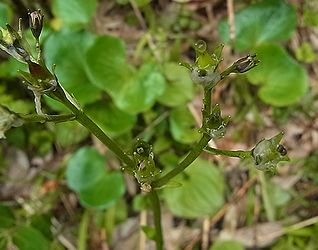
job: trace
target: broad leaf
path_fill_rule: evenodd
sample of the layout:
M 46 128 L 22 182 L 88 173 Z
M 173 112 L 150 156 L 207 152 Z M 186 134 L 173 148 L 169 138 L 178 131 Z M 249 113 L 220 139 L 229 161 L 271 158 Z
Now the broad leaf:
M 67 182 L 69 187 L 75 191 L 79 192 L 92 186 L 96 185 L 103 176 L 105 172 L 105 158 L 97 152 L 94 148 L 88 147 L 83 147 L 76 152 L 69 161 L 67 166 L 66 175 Z
M 260 3 L 252 4 L 235 14 L 235 29 L 236 35 L 234 45 L 233 43 L 234 48 L 240 51 L 248 50 L 256 46 L 265 42 L 271 42 L 288 40 L 292 35 L 296 26 L 296 13 L 292 6 L 281 0 L 267 0 Z M 225 20 L 219 24 L 219 33 L 225 43 L 230 43 L 228 21 Z
M 70 121 L 68 122 L 58 123 L 54 125 L 55 129 L 55 131 L 56 143 L 63 147 L 67 147 L 76 144 L 80 142 L 87 137 L 89 133 L 88 130 L 81 125 L 76 121 Z
M 123 177 L 121 173 L 115 172 L 107 173 L 102 175 L 98 182 L 86 189 L 80 192 L 80 200 L 82 204 L 88 207 L 91 207 L 99 209 L 105 209 L 110 207 L 115 204 L 116 201 L 123 195 L 125 191 L 125 187 Z
M 86 56 L 89 68 L 89 72 L 93 83 L 100 88 L 106 91 L 114 97 L 119 93 L 122 86 L 130 78 L 134 71 L 131 67 L 129 67 L 126 61 L 125 48 L 124 42 L 121 39 L 110 36 L 99 36 L 95 41 L 91 48 L 87 52 L 87 56 Z
M 85 107 L 85 111 L 104 131 L 112 135 L 119 135 L 132 129 L 136 121 L 136 115 L 131 115 L 122 111 L 115 107 L 113 103 L 100 101 L 93 104 L 91 104 Z
M 96 10 L 97 2 L 96 0 L 66 0 L 68 1 L 62 0 L 53 0 L 52 4 L 52 8 L 54 15 L 60 19 L 63 23 L 63 25 L 66 25 L 74 27 L 82 27 L 89 23 L 92 18 L 95 11 Z
M 224 188 L 224 182 L 223 177 L 219 170 L 209 162 L 199 158 L 185 170 L 184 174 L 180 174 L 173 179 L 173 181 L 183 184 L 181 187 L 164 189 L 164 197 L 171 212 L 177 216 L 189 218 L 196 218 L 213 215 L 223 204 L 224 200 L 223 196 Z
M 284 49 L 276 45 L 264 45 L 257 47 L 255 51 L 262 63 L 247 74 L 248 78 L 252 83 L 261 84 L 261 87 L 259 93 L 260 98 L 265 102 L 277 106 L 286 106 L 298 102 L 301 97 L 305 94 L 308 88 L 308 82 L 307 75 L 304 69 L 284 51 Z
M 190 77 L 187 68 L 182 67 L 175 63 L 169 63 L 164 66 L 164 72 L 166 79 L 166 88 L 163 94 L 157 99 L 163 104 L 169 106 L 176 106 L 184 104 L 191 100 L 193 97 L 194 91 L 193 84 Z
M 139 70 L 137 74 L 130 80 L 128 82 L 124 83 L 120 91 L 117 96 L 114 96 L 114 101 L 117 106 L 121 109 L 131 113 L 138 113 L 146 111 L 150 109 L 154 104 L 157 98 L 162 95 L 165 89 L 165 80 L 154 64 L 144 64 Z
M 88 103 L 91 103 L 99 99 L 102 91 L 92 84 L 87 72 L 87 64 L 85 56 L 85 53 L 94 41 L 94 37 L 89 33 L 83 31 L 79 32 L 68 30 L 62 30 L 62 31 L 55 33 L 49 37 L 44 46 L 45 56 L 48 65 L 57 64 L 56 73 L 60 83 L 70 94 L 75 96 L 75 97 L 83 106 Z
M 179 106 L 181 107 L 174 108 L 171 113 L 169 118 L 170 126 L 170 131 L 172 135 L 175 140 L 181 143 L 189 144 L 194 142 L 199 139 L 200 135 L 197 128 L 195 126 L 195 122 L 193 117 L 191 113 L 186 106 Z
M 13 243 L 17 246 L 19 250 L 45 250 L 49 249 L 49 241 L 45 238 L 41 232 L 31 227 L 25 226 L 20 226 L 14 231 L 13 236 Z

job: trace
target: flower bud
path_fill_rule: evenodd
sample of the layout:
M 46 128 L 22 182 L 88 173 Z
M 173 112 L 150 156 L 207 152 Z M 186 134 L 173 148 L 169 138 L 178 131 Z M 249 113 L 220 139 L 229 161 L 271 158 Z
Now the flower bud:
M 288 161 L 289 159 L 286 148 L 283 145 L 279 144 L 283 136 L 283 133 L 280 133 L 270 139 L 264 139 L 259 142 L 252 151 L 252 155 L 254 159 L 256 166 L 257 169 L 264 171 L 274 172 L 275 173 L 277 168 L 277 164 L 281 161 Z
M 230 116 L 222 117 L 221 114 L 220 107 L 217 103 L 212 110 L 212 114 L 208 117 L 203 126 L 199 131 L 207 134 L 211 136 L 212 139 L 217 139 L 221 138 L 225 135 L 226 127 L 228 123 L 230 120 Z
M 257 58 L 256 60 L 256 55 L 247 55 L 247 56 L 240 59 L 233 63 L 233 69 L 235 69 L 231 72 L 238 73 L 243 73 L 248 71 L 257 65 L 260 62 Z
M 41 10 L 37 10 L 37 11 L 30 12 L 28 13 L 29 17 L 29 25 L 33 35 L 36 39 L 37 40 L 38 40 L 42 30 L 43 26 L 43 20 L 44 16 L 41 12 Z
M 133 158 L 135 163 L 135 167 L 133 171 L 133 173 L 136 178 L 141 185 L 141 187 L 143 187 L 152 180 L 153 180 L 155 176 L 161 172 L 161 170 L 156 167 L 155 164 L 154 159 L 154 155 L 152 151 L 152 146 L 146 142 L 140 139 L 137 139 L 137 140 L 133 147 Z

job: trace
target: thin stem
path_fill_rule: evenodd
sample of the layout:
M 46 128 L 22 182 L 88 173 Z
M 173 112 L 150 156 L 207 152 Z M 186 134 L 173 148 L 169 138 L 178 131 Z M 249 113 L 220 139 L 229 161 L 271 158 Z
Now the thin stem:
M 183 161 L 178 164 L 178 166 L 169 172 L 164 176 L 160 178 L 152 183 L 152 187 L 157 187 L 157 188 L 162 186 L 169 182 L 170 178 L 171 179 L 180 173 L 185 169 L 199 156 L 210 140 L 211 138 L 208 134 L 204 134 L 200 140 L 192 149 L 184 159 Z
M 92 133 L 105 145 L 121 160 L 126 164 L 128 168 L 132 168 L 134 164 L 133 160 L 118 146 L 118 144 L 109 137 L 91 120 L 84 112 L 80 110 L 69 101 L 67 100 L 62 100 L 62 103 L 72 111 L 76 117 L 76 120 L 80 123 Z
M 203 107 L 202 112 L 202 116 L 203 122 L 202 120 L 202 125 L 204 125 L 207 120 L 209 115 L 210 115 L 211 111 L 211 97 L 212 89 L 208 88 L 205 88 L 204 91 Z
M 152 207 L 153 214 L 153 218 L 156 232 L 155 240 L 156 244 L 156 249 L 159 250 L 163 250 L 163 238 L 161 220 L 161 211 L 159 198 L 156 190 L 153 189 L 149 194 L 150 199 Z
M 226 69 L 220 74 L 221 80 L 223 79 L 234 71 L 235 67 L 232 65 Z
M 40 123 L 49 122 L 60 122 L 71 121 L 75 119 L 76 118 L 75 115 L 71 114 L 63 115 L 38 115 L 34 114 L 30 115 L 20 115 L 19 113 L 19 116 L 23 121 L 28 122 L 42 122 Z
M 222 155 L 230 157 L 237 157 L 243 159 L 250 157 L 252 157 L 252 152 L 250 151 L 237 150 L 237 151 L 226 150 L 218 149 L 207 146 L 204 150 L 205 151 L 212 154 L 217 155 Z

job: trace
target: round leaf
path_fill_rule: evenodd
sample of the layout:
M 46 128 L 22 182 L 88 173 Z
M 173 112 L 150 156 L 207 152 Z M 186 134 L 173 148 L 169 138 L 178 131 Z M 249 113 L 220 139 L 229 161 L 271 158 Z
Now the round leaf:
M 90 207 L 101 209 L 105 209 L 110 207 L 123 195 L 125 191 L 125 187 L 123 177 L 121 173 L 115 172 L 110 173 L 106 173 L 102 175 L 98 182 L 86 189 L 80 192 L 80 200 L 83 205 Z
M 198 140 L 200 136 L 197 129 L 195 128 L 195 124 L 194 119 L 191 113 L 186 106 L 182 106 L 176 108 L 172 110 L 169 120 L 170 124 L 170 131 L 172 135 L 175 140 L 181 143 L 189 144 L 194 142 Z
M 97 1 L 95 0 L 66 0 L 68 1 L 62 0 L 54 0 L 52 4 L 52 9 L 55 16 L 62 20 L 63 24 L 70 26 L 83 26 L 88 23 L 89 23 L 95 11 L 97 5 Z
M 87 55 L 88 69 L 93 82 L 97 86 L 102 89 L 108 92 L 111 96 L 115 97 L 119 93 L 122 86 L 131 76 L 132 72 L 132 68 L 128 66 L 126 62 L 125 49 L 125 44 L 121 39 L 110 36 L 99 36 L 95 41 L 91 48 L 87 51 Z
M 249 80 L 253 83 L 262 85 L 259 94 L 260 98 L 265 102 L 275 106 L 286 106 L 298 102 L 301 97 L 305 94 L 308 88 L 308 80 L 306 72 L 303 68 L 284 51 L 284 49 L 276 45 L 263 45 L 256 48 L 256 52 L 261 62 L 259 66 L 255 68 L 247 74 Z
M 17 228 L 13 235 L 13 243 L 17 246 L 19 250 L 45 250 L 49 249 L 49 243 L 47 239 L 42 235 L 42 233 L 35 229 L 31 227 L 26 226 L 22 226 L 18 228 Z
M 85 56 L 85 53 L 94 41 L 94 37 L 89 33 L 83 31 L 79 32 L 68 30 L 62 30 L 62 31 L 55 33 L 49 37 L 45 44 L 44 49 L 46 61 L 48 65 L 57 64 L 56 73 L 61 85 L 83 105 L 94 102 L 100 98 L 101 94 L 101 90 L 92 84 L 87 72 L 87 64 Z
M 236 35 L 233 47 L 240 51 L 251 49 L 260 44 L 266 42 L 282 41 L 287 40 L 291 37 L 295 29 L 297 20 L 295 11 L 292 6 L 280 0 L 273 0 L 269 1 L 264 1 L 260 3 L 252 4 L 235 14 L 235 29 Z M 228 21 L 225 20 L 219 24 L 219 33 L 225 43 L 230 44 L 229 29 Z
M 105 172 L 105 158 L 96 151 L 96 149 L 89 147 L 83 147 L 76 152 L 69 161 L 67 166 L 66 175 L 67 183 L 70 188 L 78 192 L 82 190 L 87 189 L 88 187 L 96 185 L 103 176 Z
M 129 81 L 123 84 L 123 85 L 118 96 L 114 96 L 114 101 L 117 106 L 121 109 L 131 113 L 138 113 L 146 111 L 150 109 L 154 104 L 157 98 L 162 95 L 165 89 L 165 79 L 157 69 L 156 65 L 152 64 L 144 64 L 139 70 L 137 74 Z
M 184 104 L 191 100 L 193 97 L 194 91 L 193 84 L 190 77 L 187 68 L 182 67 L 175 63 L 169 63 L 164 66 L 164 72 L 166 79 L 167 84 L 164 93 L 160 96 L 158 100 L 163 104 L 169 106 L 176 106 Z
M 224 200 L 223 198 L 224 186 L 224 182 L 223 177 L 217 168 L 210 163 L 204 160 L 199 158 L 186 169 L 184 174 L 180 174 L 172 180 L 182 184 L 182 186 L 177 188 L 168 188 L 164 189 L 164 197 L 171 212 L 177 216 L 189 218 L 197 218 L 214 214 L 223 204 Z
M 106 132 L 112 135 L 119 135 L 132 129 L 132 128 L 136 121 L 136 115 L 131 115 L 120 110 L 114 106 L 114 104 L 109 102 L 107 103 L 100 101 L 93 104 L 91 104 L 85 107 L 85 112 Z

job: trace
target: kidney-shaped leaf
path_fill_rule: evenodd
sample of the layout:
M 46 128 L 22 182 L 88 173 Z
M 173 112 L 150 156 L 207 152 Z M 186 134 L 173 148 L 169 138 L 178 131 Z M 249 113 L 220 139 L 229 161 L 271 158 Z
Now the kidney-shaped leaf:
M 276 45 L 263 45 L 256 48 L 256 53 L 261 61 L 260 65 L 255 68 L 247 74 L 249 80 L 253 83 L 258 84 L 262 84 L 259 93 L 260 98 L 265 102 L 277 106 L 286 106 L 297 102 L 306 92 L 308 88 L 308 81 L 306 71 L 293 59 L 286 53 L 284 49 Z
M 87 73 L 87 65 L 85 55 L 85 51 L 91 46 L 94 41 L 94 37 L 89 33 L 82 31 L 63 30 L 53 34 L 49 37 L 44 46 L 45 56 L 48 65 L 56 64 L 56 74 L 62 86 L 79 101 L 81 105 L 94 102 L 100 98 L 101 90 L 92 84 Z
M 164 72 L 166 80 L 166 88 L 163 94 L 159 98 L 159 102 L 165 105 L 170 106 L 176 106 L 184 104 L 189 101 L 193 98 L 194 91 L 193 84 L 190 77 L 187 68 L 182 67 L 175 63 L 169 63 L 164 66 Z
M 180 174 L 173 179 L 173 181 L 183 184 L 181 187 L 164 189 L 164 198 L 167 203 L 168 207 L 171 211 L 174 214 L 181 217 L 194 218 L 211 215 L 217 211 L 222 206 L 224 201 L 223 197 L 224 185 L 223 177 L 217 168 L 207 161 L 199 158 L 186 169 L 184 174 Z
M 97 1 L 95 0 L 70 0 L 64 1 L 66 0 L 54 0 L 52 4 L 52 8 L 54 15 L 60 19 L 63 23 L 64 25 L 81 27 L 89 23 L 95 11 L 97 5 Z
M 138 113 L 146 111 L 152 107 L 158 97 L 164 93 L 165 87 L 165 79 L 154 64 L 144 64 L 134 76 L 132 79 L 123 84 L 121 89 L 117 96 L 113 97 L 115 104 L 121 109 L 131 113 Z
M 102 178 L 105 171 L 105 158 L 100 154 L 94 148 L 90 147 L 83 147 L 76 152 L 69 161 L 67 166 L 66 175 L 67 182 L 69 187 L 74 190 L 78 192 L 88 188 L 88 187 L 93 186 Z
M 169 117 L 170 131 L 172 135 L 175 140 L 181 143 L 189 144 L 194 142 L 199 139 L 200 135 L 197 128 L 195 128 L 195 124 L 194 119 L 191 113 L 187 107 L 185 106 L 181 106 L 173 109 Z
M 90 117 L 106 132 L 112 135 L 118 135 L 128 131 L 132 128 L 136 121 L 136 116 L 127 113 L 116 108 L 113 103 L 100 101 L 93 104 L 87 105 L 85 108 L 85 110 Z
M 251 49 L 262 43 L 272 41 L 282 41 L 290 38 L 296 26 L 296 13 L 292 6 L 281 0 L 267 0 L 260 3 L 253 4 L 235 14 L 235 31 L 236 35 L 234 44 L 234 48 L 240 51 Z M 219 33 L 225 43 L 230 43 L 229 32 L 229 26 L 227 20 L 225 20 L 219 24 Z
M 92 207 L 100 209 L 105 209 L 111 206 L 123 195 L 125 191 L 125 187 L 123 177 L 121 173 L 117 172 L 112 172 L 110 173 L 106 173 L 102 175 L 98 182 L 86 189 L 80 192 L 80 200 L 82 204 L 88 207 Z

